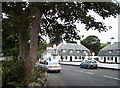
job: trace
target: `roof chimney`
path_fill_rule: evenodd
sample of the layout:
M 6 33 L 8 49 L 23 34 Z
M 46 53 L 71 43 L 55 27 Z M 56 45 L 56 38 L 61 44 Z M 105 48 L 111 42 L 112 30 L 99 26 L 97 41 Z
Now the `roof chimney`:
M 54 50 L 56 48 L 56 44 L 54 44 L 53 47 Z
M 66 44 L 66 42 L 67 41 L 63 40 L 63 44 Z

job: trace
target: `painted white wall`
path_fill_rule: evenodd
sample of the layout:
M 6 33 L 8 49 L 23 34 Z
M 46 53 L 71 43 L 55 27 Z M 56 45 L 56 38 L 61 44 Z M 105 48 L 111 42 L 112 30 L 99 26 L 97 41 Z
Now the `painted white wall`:
M 72 61 L 75 61 L 75 56 L 72 56 Z
M 67 61 L 70 61 L 70 56 L 66 56 L 68 57 Z
M 120 63 L 120 55 L 118 58 L 118 63 Z

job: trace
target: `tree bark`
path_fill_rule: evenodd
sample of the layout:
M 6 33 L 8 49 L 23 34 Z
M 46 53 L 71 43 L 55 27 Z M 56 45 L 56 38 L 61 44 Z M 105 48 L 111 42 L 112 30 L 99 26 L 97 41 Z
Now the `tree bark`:
M 24 83 L 26 87 L 27 86 L 29 82 L 29 81 L 28 77 L 29 78 L 31 74 L 30 72 L 31 68 L 30 66 L 31 64 L 30 61 L 31 63 L 29 56 L 30 48 L 28 44 L 27 37 L 28 37 L 27 28 L 23 27 L 22 28 L 22 24 L 19 30 L 19 55 L 20 59 L 23 63 L 24 71 L 23 70 L 24 74 L 24 76 L 23 85 Z
M 19 51 L 20 55 L 21 59 L 22 59 L 25 70 L 25 74 L 24 81 L 26 86 L 29 84 L 32 79 L 31 80 L 32 76 L 32 72 L 34 71 L 35 63 L 38 57 L 38 34 L 40 29 L 40 25 L 42 13 L 42 11 L 41 11 L 42 9 L 40 11 L 40 7 L 38 10 L 39 5 L 35 10 L 35 16 L 32 20 L 32 29 L 30 35 L 31 33 L 30 42 L 30 48 L 27 44 L 27 37 L 28 35 L 27 30 L 26 30 L 23 28 L 22 27 L 20 31 L 19 29 L 19 47 L 20 53 Z
M 19 50 L 19 55 L 22 60 L 26 59 L 29 55 L 29 46 L 27 42 L 29 42 L 27 40 L 28 32 L 27 34 L 27 29 L 23 27 L 24 28 L 21 27 L 20 31 L 19 29 L 19 48 L 20 52 Z
M 40 29 L 40 25 L 42 13 L 41 8 L 37 9 L 39 8 L 36 8 L 35 15 L 35 16 L 32 21 L 32 27 L 31 34 L 30 47 L 30 57 L 32 61 L 32 70 L 34 70 L 35 63 L 38 57 L 38 34 Z

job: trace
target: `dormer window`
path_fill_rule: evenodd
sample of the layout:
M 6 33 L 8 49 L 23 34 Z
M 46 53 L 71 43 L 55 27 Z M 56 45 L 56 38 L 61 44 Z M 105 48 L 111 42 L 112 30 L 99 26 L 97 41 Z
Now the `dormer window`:
M 80 53 L 80 50 L 76 50 L 77 53 Z
M 85 53 L 87 53 L 87 51 L 85 50 L 82 51 Z
M 112 53 L 113 51 L 114 50 L 109 50 L 109 53 Z
M 73 53 L 73 49 L 70 49 L 69 52 L 72 53 Z
M 120 49 L 115 50 L 118 52 L 116 53 L 120 53 Z
M 56 51 L 56 49 L 53 49 L 53 53 L 57 52 Z
M 65 53 L 66 51 L 66 49 L 64 49 L 61 51 Z

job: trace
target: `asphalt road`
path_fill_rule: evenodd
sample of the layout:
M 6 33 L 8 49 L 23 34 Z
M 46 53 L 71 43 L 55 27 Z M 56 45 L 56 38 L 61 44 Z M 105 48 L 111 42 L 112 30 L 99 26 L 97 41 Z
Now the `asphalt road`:
M 60 73 L 52 72 L 48 73 L 48 85 L 49 87 L 52 86 L 50 87 L 54 86 L 52 87 L 56 86 L 60 86 L 64 88 L 66 88 L 68 85 L 69 87 L 72 86 L 76 87 L 79 86 L 101 86 L 99 87 L 103 86 L 101 87 L 106 86 L 110 86 L 114 88 L 116 88 L 113 86 L 118 86 L 120 85 L 120 71 L 117 70 L 105 69 L 100 68 L 96 69 L 84 69 L 77 66 L 74 66 L 62 65 L 62 69 Z M 120 88 L 120 87 L 117 87 L 119 88 Z

